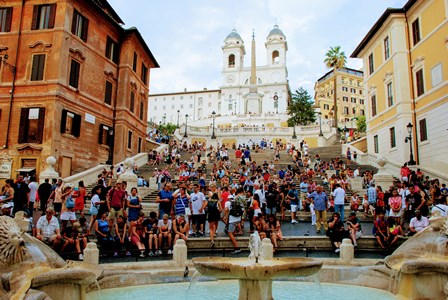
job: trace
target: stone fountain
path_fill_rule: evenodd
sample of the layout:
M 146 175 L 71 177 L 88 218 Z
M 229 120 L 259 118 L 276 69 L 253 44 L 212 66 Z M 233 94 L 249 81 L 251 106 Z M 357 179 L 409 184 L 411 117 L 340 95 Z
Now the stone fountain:
M 391 292 L 401 296 L 407 299 L 448 299 L 448 219 L 438 214 L 430 218 L 430 227 L 429 227 L 418 233 L 403 244 L 390 256 L 385 261 L 386 266 L 394 271 L 391 281 Z
M 81 263 L 67 263 L 55 252 L 43 243 L 31 236 L 25 233 L 29 225 L 28 221 L 23 216 L 23 212 L 18 212 L 14 219 L 6 216 L 0 216 L 0 266 L 1 274 L 0 299 L 11 299 L 15 300 L 26 299 L 85 299 L 85 291 L 86 287 L 95 283 L 102 273 L 99 267 Z
M 270 258 L 268 252 L 272 256 L 272 245 L 270 240 L 266 238 L 261 243 L 259 235 L 256 232 L 250 236 L 249 242 L 251 253 L 249 258 L 220 258 L 216 257 L 196 258 L 191 259 L 197 271 L 203 275 L 210 276 L 220 279 L 238 279 L 239 283 L 239 300 L 272 300 L 272 285 L 273 279 L 284 277 L 304 277 L 312 275 L 318 272 L 322 266 L 322 262 L 314 259 L 307 258 Z M 262 251 L 269 247 L 271 251 Z M 266 256 L 261 254 L 266 252 Z

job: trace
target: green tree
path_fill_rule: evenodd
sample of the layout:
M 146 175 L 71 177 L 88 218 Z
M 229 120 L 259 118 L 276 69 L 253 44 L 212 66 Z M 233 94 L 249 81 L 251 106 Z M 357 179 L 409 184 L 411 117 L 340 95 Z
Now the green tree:
M 177 128 L 177 125 L 172 123 L 165 123 L 167 124 L 162 124 L 158 126 L 159 131 L 166 135 L 172 135 Z
M 287 112 L 290 117 L 289 117 L 287 121 L 289 126 L 302 125 L 306 125 L 312 123 L 316 121 L 315 113 L 313 108 L 313 104 L 311 100 L 312 98 L 306 90 L 301 87 L 292 94 L 292 100 Z
M 333 68 L 334 92 L 334 127 L 338 129 L 338 116 L 337 95 L 337 80 L 336 71 L 341 68 L 345 67 L 347 58 L 344 52 L 342 51 L 340 46 L 330 47 L 330 48 L 325 55 L 325 59 L 324 62 L 327 68 Z
M 364 116 L 358 116 L 356 122 L 358 132 L 366 132 L 366 117 Z

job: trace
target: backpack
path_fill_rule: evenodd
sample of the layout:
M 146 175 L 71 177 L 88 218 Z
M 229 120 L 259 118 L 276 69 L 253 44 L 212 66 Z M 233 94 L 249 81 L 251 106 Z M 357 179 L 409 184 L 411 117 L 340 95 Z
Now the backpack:
M 69 197 L 68 195 L 66 201 L 65 205 L 66 203 L 66 208 L 69 209 L 73 209 L 75 205 L 75 203 L 72 197 L 71 196 L 70 194 Z
M 234 217 L 240 217 L 242 216 L 244 211 L 243 204 L 239 202 L 234 200 L 235 201 L 231 201 L 230 210 L 229 209 L 229 214 Z

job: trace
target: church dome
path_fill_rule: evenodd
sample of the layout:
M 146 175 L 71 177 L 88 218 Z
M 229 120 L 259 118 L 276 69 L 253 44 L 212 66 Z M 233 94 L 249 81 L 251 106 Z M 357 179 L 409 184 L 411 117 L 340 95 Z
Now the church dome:
M 237 39 L 242 40 L 241 36 L 239 34 L 236 30 L 235 27 L 228 35 L 226 38 L 226 40 L 229 39 Z
M 269 39 L 271 37 L 275 35 L 280 35 L 284 39 L 286 38 L 284 34 L 281 29 L 280 30 L 278 25 L 275 25 L 273 29 L 270 32 L 267 38 Z

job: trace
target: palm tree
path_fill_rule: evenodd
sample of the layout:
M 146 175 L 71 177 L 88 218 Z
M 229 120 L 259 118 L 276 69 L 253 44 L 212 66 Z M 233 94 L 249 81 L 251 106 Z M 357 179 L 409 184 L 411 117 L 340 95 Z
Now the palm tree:
M 337 130 L 338 126 L 338 117 L 337 94 L 337 80 L 336 71 L 341 68 L 344 68 L 346 64 L 347 58 L 344 52 L 342 51 L 340 46 L 336 46 L 334 47 L 330 47 L 330 50 L 325 54 L 325 58 L 324 62 L 328 68 L 333 68 L 334 92 L 334 126 Z

